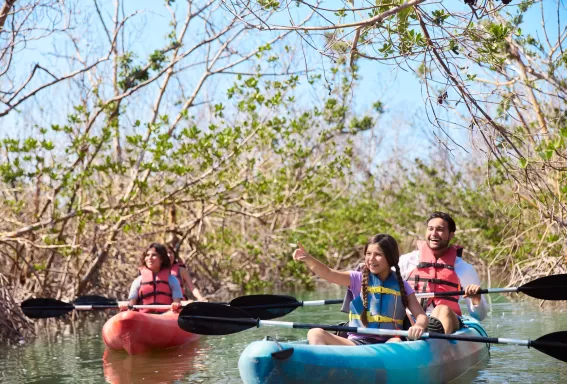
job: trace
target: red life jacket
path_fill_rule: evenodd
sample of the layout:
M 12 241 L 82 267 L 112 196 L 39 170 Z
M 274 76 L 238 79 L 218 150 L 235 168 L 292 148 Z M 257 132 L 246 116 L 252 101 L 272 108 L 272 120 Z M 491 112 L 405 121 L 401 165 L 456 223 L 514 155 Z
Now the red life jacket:
M 420 254 L 419 263 L 415 269 L 411 272 L 407 280 L 414 281 L 414 289 L 416 293 L 423 292 L 444 292 L 461 290 L 460 281 L 454 269 L 454 266 L 458 253 L 462 252 L 462 247 L 454 246 L 449 247 L 443 256 L 437 259 L 434 255 L 433 252 L 425 242 L 419 242 L 418 247 Z M 446 305 L 460 317 L 462 314 L 458 302 L 459 296 L 454 296 L 450 297 L 442 297 L 423 299 L 420 301 L 425 310 L 430 305 Z
M 180 268 L 185 268 L 185 265 L 181 263 L 176 263 L 171 266 L 171 275 L 175 276 L 179 282 L 181 289 L 181 290 L 185 297 L 185 292 L 182 277 L 180 273 Z
M 157 304 L 168 305 L 172 304 L 172 292 L 168 281 L 170 273 L 169 268 L 163 268 L 156 274 L 146 267 L 140 267 L 140 273 L 142 277 L 138 294 L 138 304 L 147 305 Z M 165 312 L 168 310 L 160 310 L 142 309 L 141 312 Z

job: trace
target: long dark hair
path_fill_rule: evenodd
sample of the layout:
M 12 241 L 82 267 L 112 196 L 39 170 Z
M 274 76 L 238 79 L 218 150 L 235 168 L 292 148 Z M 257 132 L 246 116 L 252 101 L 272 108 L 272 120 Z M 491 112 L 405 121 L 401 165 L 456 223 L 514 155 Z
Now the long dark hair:
M 178 253 L 175 248 L 173 246 L 169 244 L 165 244 L 166 250 L 167 251 L 171 251 L 173 255 L 173 264 L 178 263 L 182 262 L 181 261 L 179 258 Z
M 148 251 L 153 248 L 159 255 L 162 262 L 161 267 L 161 269 L 170 267 L 171 265 L 167 251 L 166 247 L 162 244 L 158 243 L 151 243 L 144 251 L 141 256 L 140 259 L 140 266 L 144 267 L 145 265 L 145 258 L 147 254 Z
M 390 267 L 394 267 L 397 278 L 400 288 L 401 297 L 403 305 L 407 308 L 408 302 L 403 279 L 402 279 L 398 263 L 399 263 L 400 252 L 396 240 L 391 236 L 387 234 L 377 234 L 371 238 L 365 245 L 364 250 L 364 254 L 365 256 L 369 245 L 374 244 L 378 244 Z M 366 313 L 368 306 L 368 293 L 367 289 L 368 285 L 369 269 L 365 263 L 362 273 L 363 273 L 361 293 L 364 309 L 361 315 L 361 320 L 365 327 L 367 326 Z

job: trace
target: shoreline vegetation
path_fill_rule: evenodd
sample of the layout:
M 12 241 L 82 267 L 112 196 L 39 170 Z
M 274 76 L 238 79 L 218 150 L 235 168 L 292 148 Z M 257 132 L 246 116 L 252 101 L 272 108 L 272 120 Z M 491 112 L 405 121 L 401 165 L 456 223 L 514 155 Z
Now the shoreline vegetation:
M 19 303 L 13 298 L 17 295 L 24 298 L 20 292 L 15 292 L 6 284 L 8 280 L 4 275 L 0 274 L 0 316 L 2 328 L 0 335 L 0 343 L 5 345 L 24 344 L 39 335 L 45 332 L 49 333 L 64 328 L 80 328 L 81 323 L 91 318 L 106 318 L 110 316 L 108 311 L 94 312 L 74 312 L 60 319 L 56 318 L 52 319 L 32 320 L 25 317 L 19 307 Z M 465 252 L 464 257 L 477 268 L 480 276 L 486 283 L 486 289 L 494 286 L 492 282 L 499 282 L 494 287 L 517 286 L 535 278 L 552 274 L 567 273 L 567 269 L 563 265 L 559 265 L 556 258 L 542 262 L 551 268 L 546 271 L 533 264 L 524 270 L 521 275 L 516 271 L 523 271 L 515 267 L 511 271 L 503 265 L 489 267 L 489 263 L 481 259 L 471 259 L 471 255 Z M 256 289 L 246 291 L 236 284 L 216 285 L 217 289 L 213 290 L 202 281 L 196 273 L 192 273 L 195 283 L 202 291 L 207 292 L 209 299 L 213 301 L 228 301 L 236 296 L 252 293 L 269 293 L 289 290 L 297 287 L 290 284 L 280 284 L 276 281 L 263 281 L 255 284 Z M 131 279 L 124 274 L 122 278 L 114 281 L 116 287 L 122 286 L 125 293 L 116 295 L 116 290 L 110 291 L 102 287 L 89 293 L 115 298 L 119 300 L 125 299 Z M 305 283 L 302 287 L 315 291 L 329 285 L 313 276 L 303 276 Z M 354 269 L 361 259 L 352 257 L 343 259 L 339 267 L 345 270 Z M 563 304 L 559 302 L 548 302 L 524 297 L 512 298 L 508 300 L 538 300 L 540 308 L 555 308 Z M 405 244 L 412 243 L 411 239 L 406 239 Z M 75 297 L 69 296 L 66 300 L 72 301 Z
M 384 2 L 348 15 L 345 10 L 306 9 L 307 4 L 293 4 L 304 17 L 287 28 L 258 30 L 241 22 L 256 15 L 268 27 L 286 3 L 254 2 L 254 13 L 245 2 L 232 11 L 208 1 L 99 2 L 40 0 L 32 2 L 6 1 L 0 12 L 0 103 L 0 343 L 11 343 L 33 336 L 33 323 L 22 315 L 17 304 L 30 297 L 47 297 L 69 302 L 82 295 L 94 294 L 123 299 L 136 275 L 138 255 L 150 242 L 180 242 L 180 252 L 202 293 L 224 295 L 292 287 L 315 287 L 308 269 L 292 261 L 291 253 L 298 240 L 329 267 L 343 269 L 358 262 L 361 244 L 376 233 L 388 233 L 398 240 L 402 252 L 411 251 L 424 232 L 424 220 L 433 211 L 447 211 L 457 222 L 456 242 L 464 247 L 466 260 L 490 271 L 504 271 L 506 284 L 513 286 L 544 275 L 565 273 L 567 249 L 567 49 L 567 30 L 559 18 L 559 2 L 444 1 L 442 5 L 421 0 Z M 395 95 L 383 90 L 400 76 L 418 86 Z

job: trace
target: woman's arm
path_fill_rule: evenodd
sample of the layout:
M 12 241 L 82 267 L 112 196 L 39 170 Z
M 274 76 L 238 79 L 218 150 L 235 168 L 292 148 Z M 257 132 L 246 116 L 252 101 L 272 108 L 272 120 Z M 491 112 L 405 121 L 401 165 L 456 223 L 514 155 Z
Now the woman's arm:
M 171 310 L 177 313 L 181 310 L 181 301 L 183 298 L 183 294 L 179 282 L 175 276 L 169 275 L 168 281 L 172 295 L 172 299 Z
M 196 287 L 191 291 L 194 297 L 199 301 L 207 302 L 209 300 L 203 296 L 197 287 Z
M 131 285 L 130 290 L 128 297 L 128 301 L 126 302 L 119 302 L 119 307 L 120 311 L 124 311 L 129 309 L 129 305 L 130 307 L 137 304 L 139 288 L 140 288 L 141 276 L 138 276 L 133 282 Z
M 199 290 L 193 283 L 189 273 L 188 268 L 180 268 L 180 273 L 183 280 L 184 284 L 198 301 L 206 301 L 206 300 L 203 296 Z
M 293 254 L 293 259 L 296 261 L 304 262 L 310 270 L 320 277 L 332 283 L 348 287 L 350 284 L 350 272 L 339 271 L 330 268 L 307 253 L 303 246 L 298 242 L 298 249 L 295 250 Z
M 414 325 L 408 329 L 408 337 L 413 340 L 420 338 L 423 333 L 427 330 L 428 326 L 428 318 L 423 308 L 418 301 L 414 293 L 407 296 L 408 300 L 408 308 L 416 320 Z

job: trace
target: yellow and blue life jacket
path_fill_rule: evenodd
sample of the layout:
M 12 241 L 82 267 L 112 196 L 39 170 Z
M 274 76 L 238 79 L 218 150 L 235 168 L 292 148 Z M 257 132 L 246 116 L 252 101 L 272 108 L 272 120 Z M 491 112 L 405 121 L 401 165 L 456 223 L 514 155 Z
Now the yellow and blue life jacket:
M 403 325 L 403 321 L 406 314 L 405 308 L 402 301 L 400 287 L 395 273 L 391 272 L 387 279 L 383 283 L 374 273 L 369 273 L 367 290 L 368 292 L 368 307 L 366 311 L 367 327 L 370 328 L 393 329 L 401 329 Z M 364 327 L 361 319 L 361 315 L 364 309 L 362 297 L 363 291 L 350 303 L 349 326 L 356 327 Z

